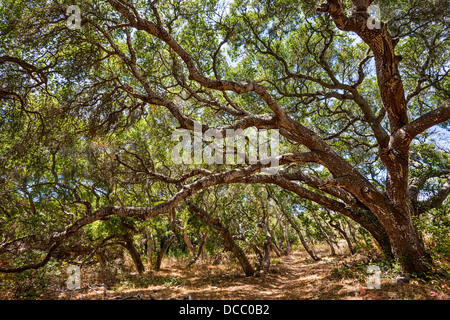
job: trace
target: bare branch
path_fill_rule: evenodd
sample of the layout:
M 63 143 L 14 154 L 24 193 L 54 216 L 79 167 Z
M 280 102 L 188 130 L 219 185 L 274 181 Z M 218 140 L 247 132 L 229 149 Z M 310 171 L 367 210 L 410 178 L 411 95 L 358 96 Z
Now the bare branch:
M 418 210 L 419 213 L 423 213 L 428 211 L 429 210 L 437 207 L 443 203 L 447 198 L 450 194 L 450 177 L 449 175 L 446 181 L 443 185 L 442 187 L 437 194 L 425 201 L 420 202 L 417 204 Z
M 401 128 L 398 133 L 394 134 L 394 138 L 400 138 L 405 139 L 410 142 L 419 134 L 436 125 L 444 122 L 450 120 L 450 104 L 446 104 L 446 105 L 431 111 L 425 114 Z

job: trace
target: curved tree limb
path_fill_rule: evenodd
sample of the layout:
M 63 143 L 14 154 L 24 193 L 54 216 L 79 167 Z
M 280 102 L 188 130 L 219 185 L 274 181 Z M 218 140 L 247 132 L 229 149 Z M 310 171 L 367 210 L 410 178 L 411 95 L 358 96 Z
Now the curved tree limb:
M 51 259 L 51 253 L 67 239 L 72 236 L 80 229 L 89 224 L 107 217 L 113 215 L 143 219 L 149 219 L 166 213 L 175 208 L 178 203 L 199 191 L 208 187 L 220 184 L 229 183 L 235 179 L 251 175 L 258 172 L 261 168 L 269 166 L 270 164 L 265 165 L 258 163 L 242 169 L 236 169 L 225 172 L 212 174 L 201 178 L 189 184 L 185 185 L 170 199 L 152 207 L 136 207 L 114 206 L 104 206 L 83 217 L 76 221 L 64 231 L 52 233 L 49 237 L 48 243 L 50 244 L 50 248 L 45 259 L 38 263 L 30 264 L 21 267 L 5 268 L 0 268 L 0 272 L 10 273 L 19 272 L 29 269 L 36 269 L 45 265 Z M 317 161 L 317 155 L 312 152 L 301 154 L 287 154 L 279 157 L 279 163 L 282 164 L 293 162 L 306 162 Z

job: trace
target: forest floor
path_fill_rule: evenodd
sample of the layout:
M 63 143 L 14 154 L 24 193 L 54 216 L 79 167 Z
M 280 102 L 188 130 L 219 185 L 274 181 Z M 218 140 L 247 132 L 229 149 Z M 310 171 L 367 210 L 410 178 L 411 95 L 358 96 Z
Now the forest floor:
M 448 287 L 441 288 L 442 283 L 438 284 L 431 282 L 424 283 L 414 280 L 406 284 L 396 284 L 394 277 L 381 274 L 381 289 L 368 290 L 366 282 L 367 276 L 361 278 L 359 270 L 367 267 L 361 255 L 351 256 L 347 255 L 327 256 L 321 253 L 322 260 L 318 262 L 312 261 L 305 251 L 295 251 L 288 256 L 277 257 L 273 259 L 270 272 L 254 277 L 245 277 L 240 269 L 236 265 L 229 263 L 214 265 L 208 260 L 199 261 L 187 270 L 184 263 L 174 259 L 167 259 L 159 272 L 149 271 L 141 275 L 130 274 L 119 282 L 109 285 L 90 283 L 85 282 L 80 290 L 73 291 L 61 290 L 50 290 L 41 298 L 46 299 L 98 299 L 102 300 L 131 298 L 140 299 L 159 299 L 182 298 L 188 294 L 195 300 L 271 300 L 275 299 L 288 300 L 358 300 L 374 299 L 391 300 L 404 299 L 408 300 L 425 299 L 450 299 Z

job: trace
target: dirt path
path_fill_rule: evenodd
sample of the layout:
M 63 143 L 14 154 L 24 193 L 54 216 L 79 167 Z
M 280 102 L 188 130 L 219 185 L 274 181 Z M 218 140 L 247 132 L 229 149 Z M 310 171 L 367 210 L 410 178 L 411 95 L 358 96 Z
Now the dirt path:
M 332 281 L 328 279 L 332 268 L 336 265 L 339 259 L 326 257 L 321 261 L 313 263 L 304 252 L 295 252 L 289 256 L 279 258 L 279 263 L 273 265 L 270 273 L 254 277 L 245 277 L 240 270 L 233 270 L 207 264 L 188 270 L 173 265 L 167 266 L 157 273 L 158 277 L 169 279 L 175 278 L 182 279 L 183 283 L 175 286 L 165 285 L 153 285 L 142 288 L 121 288 L 114 290 L 106 290 L 106 296 L 102 288 L 85 288 L 76 293 L 62 292 L 51 296 L 52 299 L 110 299 L 115 296 L 133 296 L 139 294 L 145 299 L 151 296 L 157 299 L 165 299 L 173 297 L 181 297 L 188 294 L 195 299 L 207 300 L 224 299 L 254 299 L 258 300 L 275 299 L 355 299 L 360 287 L 352 280 Z
M 227 279 L 221 279 L 213 280 L 209 288 L 201 279 L 197 282 L 199 286 L 194 290 L 191 289 L 189 293 L 201 299 L 300 299 L 326 299 L 331 291 L 335 295 L 336 291 L 340 290 L 344 286 L 331 286 L 331 281 L 327 280 L 332 266 L 330 259 L 326 258 L 322 261 L 313 263 L 305 257 L 303 253 L 295 253 L 287 257 L 282 257 L 280 263 L 273 267 L 272 271 L 268 274 L 257 277 L 248 277 L 240 276 Z
M 322 256 L 322 261 L 314 262 L 302 251 L 293 253 L 289 256 L 279 258 L 277 264 L 272 266 L 271 272 L 257 277 L 245 277 L 239 269 L 226 268 L 222 265 L 216 266 L 206 263 L 201 263 L 193 268 L 187 270 L 182 266 L 168 263 L 157 273 L 151 272 L 143 277 L 155 277 L 168 280 L 176 279 L 178 283 L 174 284 L 148 285 L 124 285 L 106 290 L 106 295 L 103 288 L 83 288 L 77 292 L 65 292 L 55 293 L 47 297 L 51 299 L 113 299 L 118 297 L 135 296 L 139 294 L 142 299 L 148 299 L 152 297 L 157 299 L 180 298 L 186 295 L 190 295 L 196 300 L 270 300 L 274 299 L 291 300 L 313 299 L 326 300 L 336 299 L 343 300 L 366 299 L 420 299 L 432 297 L 429 288 L 412 283 L 399 286 L 393 283 L 392 279 L 382 279 L 382 290 L 367 290 L 364 280 L 344 279 L 337 280 L 330 277 L 332 269 L 338 266 L 342 266 L 343 256 L 327 257 Z

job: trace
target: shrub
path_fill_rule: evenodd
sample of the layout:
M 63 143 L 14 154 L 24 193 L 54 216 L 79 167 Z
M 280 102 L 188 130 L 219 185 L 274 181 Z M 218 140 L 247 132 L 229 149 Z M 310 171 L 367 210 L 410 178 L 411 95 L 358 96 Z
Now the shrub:
M 50 278 L 45 267 L 37 270 L 27 270 L 21 273 L 3 274 L 0 273 L 0 299 L 35 299 L 41 297 L 50 282 Z

